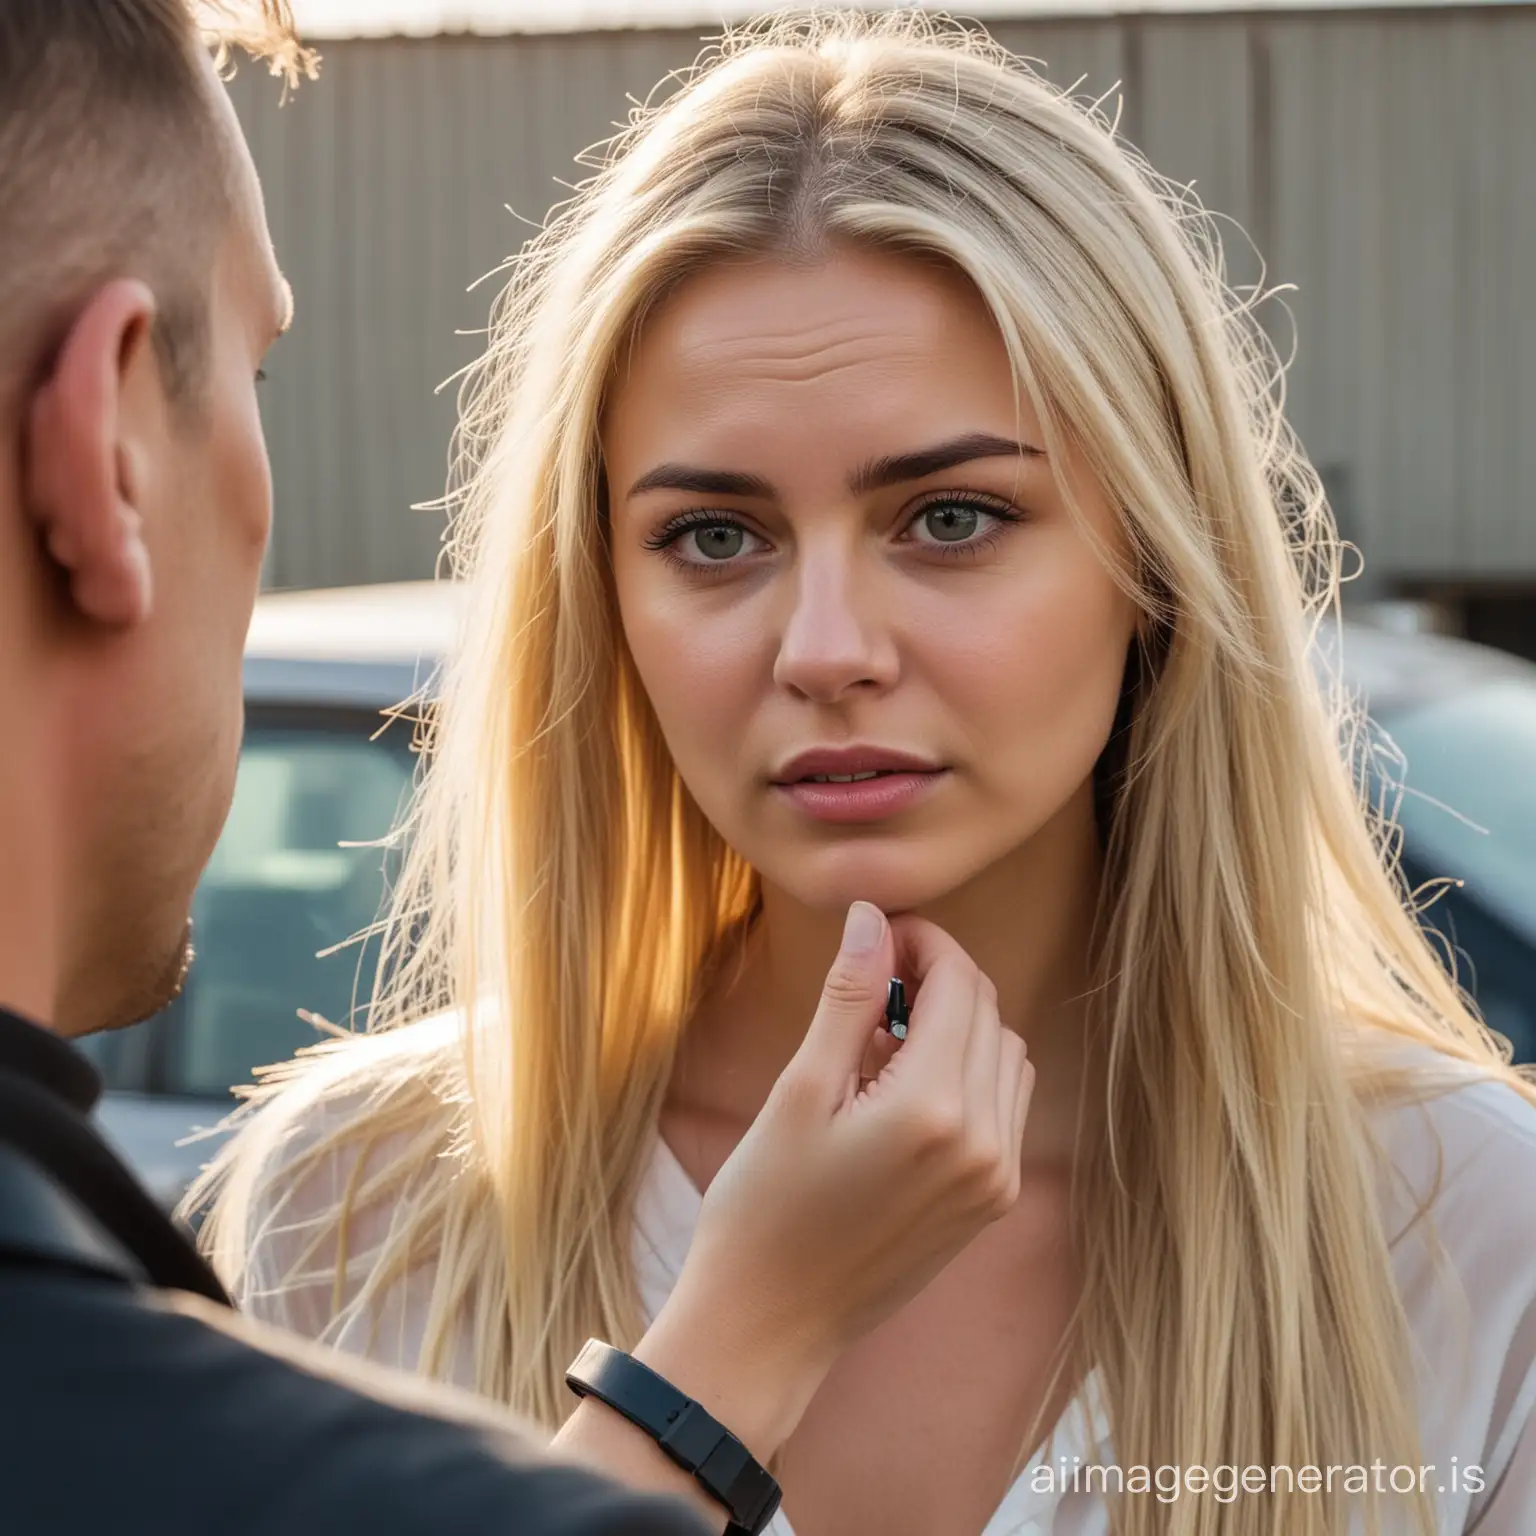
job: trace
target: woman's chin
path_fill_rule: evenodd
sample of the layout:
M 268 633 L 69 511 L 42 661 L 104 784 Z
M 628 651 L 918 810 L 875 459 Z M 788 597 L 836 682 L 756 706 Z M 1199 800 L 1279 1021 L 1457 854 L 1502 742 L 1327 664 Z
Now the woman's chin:
M 764 881 L 777 887 L 798 904 L 814 909 L 842 914 L 856 900 L 869 901 L 891 917 L 937 904 L 964 882 L 949 871 L 925 871 L 919 868 L 893 868 L 891 858 L 838 860 L 836 868 L 814 871 L 803 865 L 778 880 L 771 869 L 762 869 Z

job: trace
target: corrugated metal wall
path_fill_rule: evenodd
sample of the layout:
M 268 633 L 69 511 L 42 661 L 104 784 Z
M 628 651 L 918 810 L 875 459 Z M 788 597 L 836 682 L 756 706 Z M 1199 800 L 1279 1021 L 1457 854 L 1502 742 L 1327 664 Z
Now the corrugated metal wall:
M 1341 516 L 1368 551 L 1375 577 L 1536 577 L 1536 38 L 1536 6 L 1422 12 L 1239 14 L 995 25 L 998 38 L 1092 95 L 1123 86 L 1122 128 L 1164 174 L 1194 183 L 1207 205 L 1237 221 L 1227 252 L 1234 279 L 1252 281 L 1262 249 L 1271 283 L 1287 283 L 1298 342 L 1290 393 L 1293 420 L 1333 485 Z M 572 155 L 609 132 L 627 104 L 696 52 L 692 33 L 614 34 L 329 43 L 323 77 L 280 110 L 271 81 L 247 67 L 232 86 L 265 182 L 275 243 L 297 294 L 297 326 L 274 352 L 265 397 L 279 512 L 267 579 L 280 586 L 394 579 L 431 572 L 442 519 L 409 507 L 442 491 L 454 392 L 433 390 L 473 357 L 494 284 L 466 289 L 506 257 L 579 172 Z M 1271 300 L 1271 327 L 1290 344 L 1290 318 Z

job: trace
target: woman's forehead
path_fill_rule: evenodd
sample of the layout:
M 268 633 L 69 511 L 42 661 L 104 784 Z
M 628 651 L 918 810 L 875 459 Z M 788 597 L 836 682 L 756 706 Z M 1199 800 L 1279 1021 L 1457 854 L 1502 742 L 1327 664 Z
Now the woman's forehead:
M 717 264 L 690 277 L 652 314 L 636 339 L 635 352 L 643 357 L 702 368 L 756 354 L 792 365 L 801 354 L 862 336 L 880 337 L 891 345 L 922 352 L 943 351 L 957 342 L 973 344 L 979 335 L 995 335 L 995 325 L 973 285 L 954 268 L 900 253 L 840 248 L 813 264 L 771 257 Z
M 1011 433 L 1031 416 L 1020 417 L 1011 360 L 993 318 L 970 283 L 951 269 L 889 252 L 841 252 L 815 267 L 766 259 L 711 268 L 682 286 L 649 319 L 616 378 L 605 419 L 605 437 L 618 455 L 659 434 L 691 441 L 751 438 L 779 428 L 793 431 L 812 418 L 825 428 L 829 411 L 850 433 L 863 420 L 883 421 L 930 439 L 977 429 Z

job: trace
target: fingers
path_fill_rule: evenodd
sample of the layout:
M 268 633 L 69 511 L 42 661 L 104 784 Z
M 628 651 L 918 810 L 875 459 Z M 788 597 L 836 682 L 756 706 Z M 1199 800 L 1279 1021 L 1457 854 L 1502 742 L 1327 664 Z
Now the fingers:
M 1012 1142 L 1016 1158 L 1020 1153 L 1035 1081 L 1035 1067 L 1028 1057 L 1025 1042 L 1010 1031 L 1010 1038 L 1016 1042 L 1016 1064 L 1013 1077 L 1014 1091 Z
M 996 987 L 985 974 L 978 972 L 975 1015 L 966 1048 L 964 1065 L 966 1117 L 978 1146 L 1001 1149 L 1011 1129 L 1011 1101 L 1007 1115 L 999 1113 L 999 1084 L 1003 1031 L 998 1018 Z
M 1033 1064 L 1028 1060 L 1026 1043 L 1011 1030 L 1004 1030 L 1000 1038 L 999 1067 L 996 1091 L 999 1120 L 1005 1142 L 1016 1160 L 1020 1153 L 1029 1100 L 1033 1084 Z
M 799 1053 L 817 1077 L 835 1092 L 842 1093 L 851 1078 L 856 1079 L 870 1039 L 884 1013 L 889 979 L 895 972 L 894 944 L 890 926 L 879 909 L 866 902 L 853 902 L 846 919 L 842 944 L 825 981 L 822 996 Z
M 847 915 L 842 945 L 828 974 L 817 1010 L 797 1058 L 806 1071 L 794 1074 L 801 1087 L 813 1086 L 815 1097 L 846 1098 L 863 1078 L 889 1079 L 899 1101 L 913 1108 L 919 1098 L 924 1116 L 951 1123 L 972 1154 L 1004 1164 L 1014 1180 L 1033 1078 L 1023 1041 L 1000 1024 L 996 988 L 955 941 L 935 924 L 906 913 L 890 921 L 869 903 L 855 902 Z M 889 977 L 899 974 L 913 983 L 910 1036 L 899 1050 L 879 1033 Z
M 872 1081 L 880 1077 L 900 1049 L 900 1043 L 884 1029 L 875 1028 L 872 1032 L 861 1064 L 859 1074 L 861 1082 Z
M 892 923 L 897 971 L 912 978 L 916 988 L 911 1000 L 910 1036 L 898 1058 L 903 1073 L 917 1079 L 928 1092 L 952 1091 L 958 1095 L 964 1092 L 966 1054 L 975 1020 L 980 973 L 973 960 L 948 934 L 930 922 L 904 913 Z
M 980 973 L 972 963 L 959 958 L 944 956 L 935 961 L 912 1004 L 908 1038 L 897 1060 L 902 1072 L 928 1095 L 951 1094 L 957 1101 L 965 1095 L 967 1053 L 976 1024 Z
M 1024 1040 L 1001 1024 L 995 985 L 945 931 L 906 913 L 891 921 L 898 969 L 916 980 L 911 1033 L 895 1064 L 928 1102 L 936 1104 L 956 1088 L 961 1093 L 966 1136 L 974 1149 L 985 1148 L 1002 1161 L 1014 1189 L 1033 1078 Z
M 909 993 L 918 990 L 935 964 L 944 956 L 956 958 L 968 964 L 974 964 L 967 953 L 948 933 L 932 922 L 909 913 L 904 913 L 890 920 L 889 925 L 894 943 L 896 970 L 891 974 L 899 974 L 910 983 Z

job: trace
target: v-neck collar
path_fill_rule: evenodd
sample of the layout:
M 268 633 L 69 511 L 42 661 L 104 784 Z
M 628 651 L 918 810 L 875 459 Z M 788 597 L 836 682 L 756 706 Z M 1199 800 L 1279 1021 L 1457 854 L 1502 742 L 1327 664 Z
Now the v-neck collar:
M 1017 1476 L 981 1536 L 1029 1536 L 1050 1531 L 1053 1516 L 1063 1497 L 1062 1485 L 1076 1467 L 1095 1463 L 1105 1465 L 1113 1461 L 1100 1376 L 1096 1369 L 1090 1372 L 1046 1439 Z M 657 1315 L 679 1279 L 702 1208 L 702 1195 L 664 1139 L 657 1135 L 647 1175 L 641 1186 L 635 1217 L 635 1262 L 646 1323 Z M 770 1525 L 764 1536 L 796 1536 L 782 1509 Z

